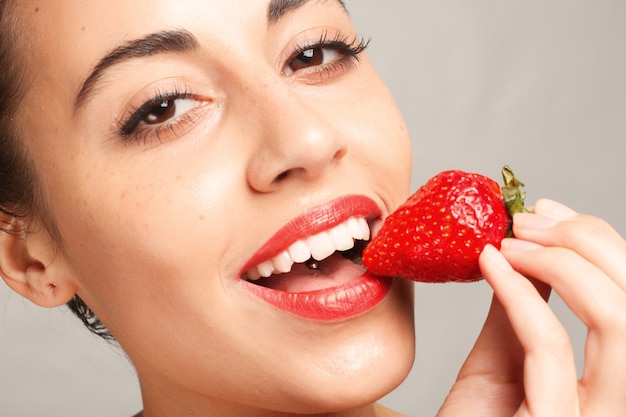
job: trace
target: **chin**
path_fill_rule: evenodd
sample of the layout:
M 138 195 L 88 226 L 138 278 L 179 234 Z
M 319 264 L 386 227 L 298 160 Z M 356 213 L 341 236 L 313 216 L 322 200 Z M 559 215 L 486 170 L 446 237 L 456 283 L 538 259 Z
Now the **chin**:
M 290 407 L 281 411 L 299 413 L 328 413 L 356 409 L 373 404 L 394 390 L 406 379 L 412 368 L 415 356 L 415 338 L 414 327 L 412 283 L 404 280 L 396 280 L 392 291 L 376 310 L 357 319 L 337 325 L 337 333 L 302 353 L 303 361 L 306 365 L 289 387 L 296 394 L 282 403 Z M 340 332 L 344 336 L 337 336 Z
M 368 406 L 378 401 L 398 387 L 407 377 L 412 367 L 413 361 L 412 352 L 393 352 L 393 364 L 386 363 L 381 366 L 370 366 L 367 372 L 357 375 L 353 375 L 347 378 L 343 375 L 329 375 L 321 385 L 305 393 L 298 398 L 294 398 L 283 404 L 300 404 L 300 407 L 280 410 L 286 412 L 309 414 L 322 414 L 353 410 Z

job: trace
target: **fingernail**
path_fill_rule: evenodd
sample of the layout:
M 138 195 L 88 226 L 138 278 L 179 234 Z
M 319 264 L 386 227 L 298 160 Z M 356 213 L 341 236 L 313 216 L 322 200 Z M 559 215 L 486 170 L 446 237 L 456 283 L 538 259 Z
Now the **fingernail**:
M 510 251 L 525 252 L 530 251 L 536 249 L 541 246 L 537 244 L 532 242 L 514 238 L 507 238 L 501 241 L 501 249 L 505 251 Z
M 537 214 L 531 213 L 519 213 L 514 216 L 514 224 L 516 229 L 520 229 L 545 230 L 553 227 L 559 223 L 558 219 Z
M 509 271 L 513 269 L 510 265 L 498 250 L 493 245 L 487 244 L 482 252 L 481 257 L 483 257 L 493 266 L 499 269 Z
M 534 211 L 535 213 L 554 218 L 564 220 L 572 217 L 578 214 L 573 210 L 566 206 L 560 203 L 553 200 L 547 199 L 541 199 L 535 204 Z

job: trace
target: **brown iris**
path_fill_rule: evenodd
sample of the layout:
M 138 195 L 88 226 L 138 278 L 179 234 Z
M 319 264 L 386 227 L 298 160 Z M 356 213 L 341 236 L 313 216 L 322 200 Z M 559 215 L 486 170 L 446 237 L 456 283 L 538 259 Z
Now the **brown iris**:
M 175 116 L 176 111 L 176 107 L 175 100 L 165 100 L 152 107 L 144 118 L 143 122 L 150 125 L 159 124 L 163 123 Z
M 315 47 L 303 51 L 292 60 L 289 65 L 292 71 L 296 72 L 297 71 L 309 67 L 322 65 L 324 62 L 324 52 L 323 48 L 319 47 Z

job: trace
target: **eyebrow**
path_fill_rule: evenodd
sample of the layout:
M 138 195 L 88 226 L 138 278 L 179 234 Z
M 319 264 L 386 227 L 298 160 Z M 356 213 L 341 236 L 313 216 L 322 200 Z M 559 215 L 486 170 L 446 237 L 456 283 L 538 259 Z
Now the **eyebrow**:
M 142 38 L 136 39 L 117 47 L 102 58 L 92 70 L 81 86 L 75 99 L 74 108 L 76 109 L 84 104 L 96 87 L 106 70 L 115 65 L 127 60 L 135 58 L 147 57 L 161 53 L 174 52 L 183 52 L 197 49 L 200 46 L 198 40 L 190 33 L 184 30 L 175 30 L 173 31 L 164 31 L 150 34 Z
M 294 11 L 299 8 L 312 1 L 313 0 L 271 0 L 271 1 L 268 7 L 267 19 L 270 24 L 275 24 L 287 14 Z M 335 0 L 340 4 L 345 11 L 346 9 L 345 4 L 343 0 Z
M 184 52 L 198 49 L 200 44 L 197 38 L 189 32 L 184 30 L 175 30 L 153 33 L 141 38 L 130 41 L 117 47 L 104 56 L 91 71 L 81 86 L 75 98 L 74 105 L 75 110 L 82 106 L 90 97 L 106 71 L 114 66 L 130 59 L 146 57 L 162 53 L 175 52 Z M 271 0 L 268 8 L 267 19 L 270 24 L 275 24 L 288 14 L 315 0 Z M 343 0 L 332 0 L 338 2 L 344 10 L 347 10 Z

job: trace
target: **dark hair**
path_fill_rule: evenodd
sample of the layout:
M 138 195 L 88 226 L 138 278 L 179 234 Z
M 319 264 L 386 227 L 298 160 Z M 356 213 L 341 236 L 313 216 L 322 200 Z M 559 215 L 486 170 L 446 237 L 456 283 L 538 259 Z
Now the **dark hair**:
M 14 119 L 18 108 L 24 96 L 26 85 L 26 58 L 16 53 L 27 40 L 20 38 L 20 33 L 26 33 L 21 28 L 14 9 L 17 3 L 6 0 L 0 0 L 0 69 L 0 140 L 0 232 L 21 234 L 28 233 L 29 219 L 40 218 L 44 227 L 49 231 L 52 236 L 59 237 L 56 229 L 46 216 L 45 203 L 41 201 L 35 174 Z M 93 312 L 76 294 L 67 306 L 91 331 L 107 340 L 115 340 L 111 334 Z

